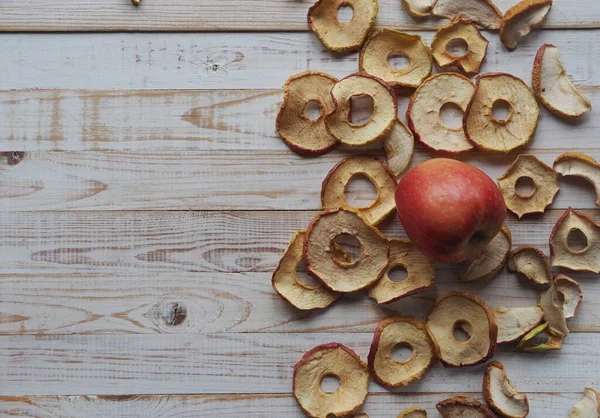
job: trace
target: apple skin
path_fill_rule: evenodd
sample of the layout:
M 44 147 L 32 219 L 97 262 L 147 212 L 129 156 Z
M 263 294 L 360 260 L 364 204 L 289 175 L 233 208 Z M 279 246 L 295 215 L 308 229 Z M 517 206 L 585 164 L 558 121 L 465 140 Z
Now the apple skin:
M 395 195 L 397 210 L 402 224 L 409 238 L 417 248 L 432 260 L 444 263 L 456 263 L 475 258 L 485 245 L 495 237 L 503 225 L 506 214 L 504 199 L 495 182 L 482 171 L 468 164 L 455 160 L 443 158 L 429 159 L 411 169 L 399 182 Z

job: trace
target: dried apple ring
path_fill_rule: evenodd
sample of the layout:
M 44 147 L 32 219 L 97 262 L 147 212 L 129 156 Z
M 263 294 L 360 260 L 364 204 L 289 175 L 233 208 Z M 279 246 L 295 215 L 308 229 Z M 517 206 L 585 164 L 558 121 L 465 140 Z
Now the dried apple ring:
M 359 70 L 380 78 L 394 87 L 404 87 L 415 88 L 431 75 L 433 61 L 429 48 L 420 36 L 390 29 L 378 29 L 373 31 L 360 50 L 359 61 Z M 401 55 L 406 57 L 409 62 L 405 68 L 395 69 L 387 61 L 392 55 Z
M 538 300 L 538 305 L 544 310 L 544 320 L 548 325 L 548 330 L 551 334 L 565 338 L 569 333 L 562 304 L 559 300 L 558 293 L 554 282 L 550 288 L 541 293 Z
M 468 268 L 465 272 L 460 274 L 461 280 L 465 282 L 478 281 L 485 281 L 489 280 L 498 274 L 507 262 L 512 244 L 510 231 L 506 225 L 503 225 L 501 231 L 484 247 L 482 251 L 470 264 Z
M 310 29 L 314 32 L 321 42 L 329 49 L 336 52 L 344 52 L 358 49 L 363 43 L 370 29 L 374 25 L 378 10 L 378 4 L 377 0 L 319 0 L 309 9 L 307 18 Z M 337 18 L 338 10 L 345 6 L 350 7 L 353 12 L 350 22 L 342 23 Z
M 594 187 L 597 196 L 596 205 L 600 207 L 600 164 L 593 158 L 587 155 L 579 153 L 569 153 L 571 152 L 563 154 L 556 159 L 553 165 L 554 170 L 559 174 L 563 176 L 575 176 L 583 178 L 591 182 Z
M 354 177 L 362 175 L 369 179 L 378 192 L 375 199 L 369 206 L 355 209 L 371 224 L 376 225 L 395 211 L 395 195 L 396 181 L 394 176 L 382 162 L 373 157 L 361 156 L 353 156 L 340 161 L 328 174 L 322 184 L 321 195 L 321 201 L 324 209 L 337 208 L 349 205 L 345 195 L 345 189 Z
M 397 120 L 390 133 L 385 136 L 382 141 L 384 150 L 386 155 L 387 165 L 393 175 L 398 177 L 407 168 L 411 161 L 414 149 L 414 137 L 411 131 L 401 120 Z
M 551 270 L 547 258 L 543 252 L 537 248 L 532 246 L 520 246 L 510 252 L 508 263 L 508 267 L 509 271 L 518 272 L 522 274 L 535 284 L 540 285 L 545 285 L 549 283 L 551 279 Z
M 579 212 L 569 208 L 559 219 L 553 229 L 550 238 L 550 249 L 552 265 L 556 267 L 562 267 L 577 271 L 586 271 L 600 273 L 600 224 Z M 571 233 L 579 230 L 585 237 L 587 242 L 585 247 L 581 249 L 570 249 L 568 242 L 568 238 Z
M 409 126 L 418 141 L 431 151 L 453 155 L 472 150 L 473 146 L 466 136 L 462 126 L 455 128 L 445 125 L 440 118 L 440 113 L 444 105 L 451 104 L 458 106 L 462 111 L 466 110 L 475 90 L 473 83 L 467 78 L 459 74 L 453 73 L 440 73 L 429 78 L 412 94 L 406 114 Z
M 439 402 L 436 406 L 440 415 L 444 418 L 497 418 L 497 416 L 485 405 L 477 401 L 461 396 L 456 396 L 456 397 Z
M 346 416 L 355 412 L 362 406 L 368 393 L 369 373 L 366 365 L 353 350 L 339 343 L 331 343 L 318 346 L 307 352 L 294 367 L 293 382 L 293 394 L 303 411 L 310 417 L 321 418 Z M 339 387 L 335 392 L 329 393 L 324 392 L 320 386 L 323 379 L 329 376 L 336 376 L 339 380 Z
M 562 274 L 557 274 L 554 279 L 554 285 L 557 291 L 562 294 L 563 300 L 562 306 L 564 315 L 566 319 L 574 318 L 579 308 L 583 298 L 583 294 L 578 282 L 567 276 Z
M 455 67 L 469 76 L 479 73 L 481 65 L 486 55 L 488 44 L 487 38 L 483 37 L 479 30 L 474 24 L 467 20 L 459 19 L 439 29 L 436 33 L 431 43 L 432 54 L 438 65 L 442 69 L 447 69 L 451 67 Z M 461 56 L 457 56 L 448 52 L 447 48 L 450 42 L 455 40 L 461 40 L 465 42 L 467 46 L 467 52 Z
M 537 304 L 536 306 L 507 308 L 502 306 L 498 306 L 493 311 L 498 327 L 497 344 L 511 343 L 516 341 L 536 327 L 543 320 L 543 311 Z
M 486 151 L 508 153 L 529 143 L 535 134 L 539 113 L 539 107 L 535 98 L 525 83 L 520 79 L 512 75 L 504 73 L 488 73 L 478 77 L 475 93 L 464 115 L 463 124 L 467 138 L 471 141 L 480 149 Z M 510 110 L 508 116 L 504 119 L 496 119 L 493 114 L 494 108 L 500 104 L 507 105 Z
M 336 105 L 331 96 L 330 91 L 338 80 L 324 73 L 312 71 L 306 71 L 289 77 L 284 86 L 284 99 L 276 119 L 276 130 L 287 145 L 293 150 L 302 154 L 320 155 L 330 150 L 339 143 L 327 130 L 324 121 L 326 115 L 334 111 Z M 307 105 L 312 102 L 316 102 L 320 105 L 321 111 L 320 116 L 313 120 L 304 115 Z
M 397 103 L 394 90 L 384 82 L 376 77 L 362 73 L 355 73 L 341 80 L 335 84 L 330 92 L 337 107 L 335 111 L 326 116 L 326 125 L 328 132 L 342 143 L 351 146 L 361 146 L 369 144 L 379 139 L 389 133 L 397 119 Z M 369 95 L 373 101 L 373 113 L 370 119 L 362 124 L 353 124 L 350 119 L 351 111 L 351 97 Z
M 337 292 L 352 292 L 366 287 L 374 283 L 379 279 L 386 269 L 389 251 L 388 241 L 377 228 L 371 225 L 355 211 L 349 208 L 341 208 L 339 209 L 328 209 L 318 214 L 308 227 L 304 244 L 304 255 L 309 273 L 320 280 L 330 289 Z M 361 256 L 353 262 L 346 262 L 332 255 L 332 244 L 337 237 L 342 235 L 349 235 L 356 238 L 361 246 Z
M 393 239 L 389 241 L 390 250 L 389 257 L 389 263 L 384 274 L 378 282 L 369 289 L 368 295 L 380 304 L 393 302 L 402 298 L 422 292 L 432 287 L 434 282 L 435 272 L 434 264 L 426 257 L 409 241 L 397 239 Z M 401 282 L 394 282 L 389 276 L 391 271 L 397 267 L 401 267 L 405 269 L 407 273 L 407 277 Z
M 522 38 L 531 32 L 535 28 L 540 25 L 543 20 L 552 6 L 553 0 L 524 0 L 507 10 L 502 19 L 500 29 L 500 37 L 503 44 L 510 50 L 515 49 Z
M 527 396 L 518 393 L 508 378 L 504 367 L 499 361 L 495 361 L 487 365 L 484 376 L 483 385 L 483 394 L 486 401 L 491 408 L 498 414 L 503 417 L 512 418 L 525 418 L 529 413 L 529 404 Z
M 550 332 L 549 328 L 549 324 L 546 322 L 535 328 L 525 335 L 517 345 L 517 349 L 529 352 L 544 352 L 562 349 L 562 342 L 565 337 L 556 335 Z M 543 334 L 547 336 L 547 341 L 540 343 L 536 342 L 536 337 Z
M 457 367 L 477 365 L 493 356 L 496 346 L 498 328 L 493 314 L 483 301 L 473 294 L 468 292 L 461 293 L 457 292 L 450 292 L 437 299 L 427 316 L 426 324 L 428 332 L 435 344 L 437 356 L 445 367 Z M 454 334 L 456 330 L 461 328 L 471 336 L 465 341 L 459 341 Z
M 299 281 L 297 275 L 297 269 L 298 265 L 302 260 L 303 246 L 305 235 L 305 231 L 299 231 L 293 234 L 292 239 L 272 277 L 272 285 L 276 293 L 278 294 L 285 300 L 297 308 L 303 310 L 309 310 L 325 308 L 338 299 L 341 295 L 332 292 L 321 285 L 315 286 L 305 284 Z
M 399 316 L 383 320 L 377 326 L 371 346 L 368 358 L 369 371 L 374 379 L 380 384 L 388 388 L 394 388 L 405 386 L 414 381 L 420 379 L 431 364 L 434 358 L 434 346 L 422 322 L 416 318 Z M 393 356 L 393 351 L 398 345 L 412 349 L 411 357 L 405 361 L 396 360 Z
M 520 154 L 513 163 L 507 170 L 498 180 L 498 185 L 506 203 L 506 207 L 520 218 L 525 215 L 536 213 L 543 213 L 547 207 L 551 204 L 559 188 L 556 172 L 533 155 L 525 154 Z M 534 187 L 532 192 L 528 195 L 520 194 L 517 190 L 517 185 L 521 179 L 528 179 L 532 182 Z

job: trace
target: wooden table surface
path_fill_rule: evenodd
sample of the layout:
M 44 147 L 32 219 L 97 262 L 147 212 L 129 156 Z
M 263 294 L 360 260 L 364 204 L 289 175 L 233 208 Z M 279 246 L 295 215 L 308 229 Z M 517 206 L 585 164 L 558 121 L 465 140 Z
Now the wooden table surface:
M 289 150 L 276 135 L 273 122 L 282 98 L 281 87 L 288 76 L 309 68 L 341 77 L 357 70 L 357 54 L 335 55 L 325 50 L 306 26 L 306 12 L 312 0 L 145 0 L 137 9 L 127 0 L 0 0 L 0 47 L 0 417 L 303 417 L 291 394 L 292 367 L 310 347 L 333 340 L 349 345 L 365 360 L 376 322 L 397 312 L 423 317 L 435 296 L 450 290 L 473 290 L 491 305 L 524 306 L 534 304 L 539 291 L 506 270 L 487 284 L 462 285 L 457 278 L 461 267 L 437 266 L 436 289 L 381 308 L 363 294 L 351 295 L 321 313 L 298 313 L 272 292 L 270 277 L 294 231 L 304 228 L 320 207 L 320 183 L 330 168 L 351 151 L 339 149 L 319 158 L 303 159 Z M 515 52 L 507 52 L 496 33 L 484 32 L 490 43 L 483 71 L 508 71 L 530 83 L 533 57 L 543 43 L 557 44 L 569 75 L 594 104 L 593 112 L 576 122 L 561 121 L 542 108 L 536 138 L 526 150 L 550 165 L 561 152 L 578 150 L 600 160 L 600 4 L 595 0 L 556 0 L 542 29 L 528 36 Z M 600 283 L 597 275 L 577 273 L 585 299 L 562 351 L 540 354 L 517 353 L 512 346 L 499 348 L 497 355 L 518 389 L 529 394 L 532 417 L 565 417 L 585 386 L 600 387 Z M 436 363 L 421 380 L 393 394 L 372 382 L 364 410 L 372 417 L 394 417 L 406 407 L 423 406 L 435 417 L 435 402 L 459 393 L 480 398 L 483 368 L 445 369 Z M 592 187 L 582 180 L 560 179 L 561 192 L 543 216 L 508 219 L 514 245 L 533 244 L 548 253 L 548 234 L 558 218 L 570 205 L 600 220 Z M 377 25 L 416 31 L 429 43 L 441 20 L 414 21 L 402 10 L 400 0 L 381 0 Z M 474 153 L 461 158 L 498 177 L 516 157 Z M 388 237 L 405 236 L 396 219 L 381 226 Z M 367 187 L 360 183 L 352 190 L 359 202 L 368 198 Z M 413 165 L 432 156 L 417 146 Z M 500 10 L 508 10 L 517 0 L 497 0 Z M 408 97 L 399 97 L 402 119 Z M 361 152 L 382 156 L 377 146 Z

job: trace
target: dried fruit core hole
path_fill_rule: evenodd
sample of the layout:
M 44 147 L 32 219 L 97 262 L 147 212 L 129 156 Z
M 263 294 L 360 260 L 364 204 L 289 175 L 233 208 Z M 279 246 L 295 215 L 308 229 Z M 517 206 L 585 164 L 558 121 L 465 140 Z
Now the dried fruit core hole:
M 297 282 L 307 288 L 311 289 L 315 289 L 321 286 L 317 279 L 310 275 L 307 271 L 305 261 L 301 260 L 298 264 L 296 270 L 296 278 Z
M 372 117 L 374 110 L 374 102 L 372 97 L 366 94 L 352 95 L 348 101 L 348 105 L 349 113 L 347 118 L 349 123 L 356 126 L 360 126 L 366 124 Z
M 304 116 L 308 119 L 312 121 L 315 121 L 319 119 L 322 113 L 322 107 L 320 103 L 318 101 L 314 100 L 309 100 L 304 109 Z
M 456 103 L 448 102 L 444 103 L 440 109 L 440 120 L 443 125 L 450 129 L 462 129 L 463 111 Z
M 408 275 L 407 271 L 405 267 L 401 265 L 396 265 L 391 267 L 391 268 L 388 272 L 388 276 L 391 281 L 397 283 L 404 281 L 407 277 Z
M 332 251 L 334 261 L 341 266 L 350 266 L 358 262 L 362 253 L 362 247 L 359 241 L 354 236 L 344 233 L 335 237 L 332 243 L 332 248 L 334 243 L 338 245 L 340 251 Z M 346 257 L 343 256 L 344 253 Z
M 528 198 L 534 195 L 536 190 L 536 186 L 533 180 L 529 177 L 524 176 L 518 178 L 515 184 L 515 188 L 516 192 L 520 197 L 524 198 Z
M 342 24 L 346 24 L 350 22 L 353 18 L 354 14 L 354 10 L 350 4 L 341 4 L 337 11 L 337 18 L 338 22 Z
M 392 349 L 392 356 L 396 361 L 404 363 L 408 361 L 412 358 L 413 354 L 413 349 L 409 344 L 405 343 L 397 343 Z
M 448 54 L 454 57 L 463 57 L 468 51 L 468 44 L 464 39 L 456 38 L 448 42 L 446 46 L 446 50 Z
M 586 235 L 581 230 L 577 228 L 572 228 L 567 237 L 567 245 L 570 250 L 574 252 L 581 252 L 585 250 L 588 246 L 588 241 Z
M 457 342 L 465 342 L 471 339 L 472 331 L 472 327 L 470 323 L 464 320 L 458 320 L 453 327 L 453 335 Z
M 395 70 L 402 70 L 409 66 L 409 59 L 404 54 L 400 53 L 395 53 L 395 52 L 389 54 L 387 60 L 390 67 Z
M 503 99 L 498 99 L 493 103 L 492 108 L 492 117 L 495 122 L 503 124 L 509 121 L 512 115 L 512 105 L 507 101 Z
M 377 197 L 377 190 L 375 185 L 369 177 L 361 173 L 359 173 L 354 175 L 346 185 L 345 190 L 345 196 L 347 204 L 355 208 L 367 208 L 373 205 Z
M 331 375 L 325 375 L 322 379 L 320 385 L 322 391 L 326 393 L 332 393 L 336 392 L 339 388 L 340 384 L 339 378 L 337 376 L 333 375 L 329 374 Z

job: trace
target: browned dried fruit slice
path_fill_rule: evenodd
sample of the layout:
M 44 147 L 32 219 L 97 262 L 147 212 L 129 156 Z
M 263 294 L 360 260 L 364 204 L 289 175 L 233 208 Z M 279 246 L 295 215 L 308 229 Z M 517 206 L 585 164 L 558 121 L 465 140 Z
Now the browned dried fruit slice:
M 500 306 L 492 310 L 498 326 L 498 332 L 497 343 L 501 344 L 514 342 L 529 332 L 541 322 L 543 317 L 543 310 L 538 306 L 505 308 L 507 307 Z
M 319 0 L 308 10 L 308 23 L 310 28 L 327 48 L 333 51 L 340 52 L 355 50 L 359 48 L 363 43 L 369 31 L 374 24 L 378 10 L 378 5 L 377 0 Z M 352 8 L 353 12 L 352 19 L 346 23 L 339 22 L 337 15 L 339 9 L 344 6 L 348 6 Z
M 583 294 L 578 282 L 563 274 L 557 274 L 554 278 L 553 284 L 557 292 L 562 295 L 562 307 L 565 318 L 568 319 L 572 318 L 576 315 L 583 298 Z
M 471 263 L 466 271 L 460 274 L 461 280 L 465 282 L 476 281 L 485 281 L 489 280 L 498 274 L 506 264 L 512 244 L 510 231 L 506 225 L 503 225 L 501 231 L 484 247 L 482 251 Z
M 437 63 L 440 68 L 445 69 L 452 67 L 456 67 L 461 71 L 470 76 L 479 73 L 481 64 L 487 52 L 488 42 L 486 38 L 482 36 L 478 28 L 468 20 L 460 19 L 440 28 L 435 35 L 431 43 L 432 54 Z M 458 39 L 462 40 L 467 44 L 467 49 L 465 54 L 461 56 L 457 56 L 448 52 L 447 47 L 450 42 Z
M 338 80 L 327 74 L 313 71 L 306 71 L 289 77 L 284 86 L 284 99 L 276 119 L 276 129 L 283 140 L 292 150 L 302 154 L 312 154 L 316 155 L 325 153 L 337 145 L 338 141 L 326 130 L 324 119 L 325 115 L 333 112 L 336 106 L 329 92 Z M 305 109 L 310 102 L 316 102 L 320 105 L 321 113 L 317 119 L 311 119 L 305 116 Z
M 474 86 L 468 78 L 455 73 L 440 73 L 429 78 L 415 91 L 410 100 L 406 114 L 409 126 L 418 141 L 432 151 L 451 155 L 472 150 L 473 146 L 466 137 L 463 127 L 453 128 L 446 125 L 442 122 L 440 115 L 443 105 L 454 104 L 464 111 L 467 107 L 475 90 Z
M 495 412 L 501 416 L 509 418 L 523 418 L 527 416 L 529 412 L 529 403 L 526 395 L 522 395 L 517 392 L 508 378 L 504 367 L 500 362 L 495 361 L 487 365 L 484 376 L 483 385 L 483 394 L 485 399 L 488 404 Z
M 544 312 L 544 319 L 548 325 L 548 330 L 551 334 L 565 338 L 569 333 L 563 308 L 554 281 L 550 288 L 540 294 L 538 303 L 542 308 Z
M 549 264 L 547 258 L 543 252 L 537 248 L 532 246 L 521 246 L 511 251 L 509 255 L 508 268 L 510 271 L 522 273 L 526 277 L 535 284 L 540 285 L 544 285 L 549 283 L 551 278 L 551 273 Z
M 477 401 L 464 397 L 459 396 L 439 402 L 436 407 L 443 418 L 496 418 L 498 417 L 485 405 Z
M 364 402 L 368 392 L 369 376 L 367 366 L 355 352 L 341 344 L 335 343 L 330 343 L 315 347 L 304 355 L 294 368 L 293 383 L 293 393 L 300 406 L 307 415 L 316 418 L 325 418 L 331 416 L 338 417 L 351 414 L 359 409 Z M 328 376 L 336 376 L 339 381 L 339 387 L 335 392 L 327 393 L 322 390 L 320 386 L 323 379 Z
M 563 337 L 552 334 L 549 330 L 549 324 L 545 322 L 532 330 L 521 339 L 517 346 L 519 350 L 531 352 L 544 352 L 562 349 L 562 345 Z M 543 334 L 546 336 L 547 340 L 545 342 L 537 343 L 535 338 Z
M 572 153 L 564 153 L 555 160 L 553 167 L 556 172 L 563 176 L 575 176 L 583 178 L 587 180 L 593 184 L 597 196 L 596 205 L 600 207 L 600 164 L 593 158 L 587 155 L 579 153 Z
M 361 73 L 356 73 L 341 80 L 332 88 L 331 94 L 337 106 L 336 110 L 326 117 L 326 126 L 328 131 L 342 143 L 352 146 L 362 146 L 373 142 L 389 133 L 397 119 L 397 105 L 395 93 L 391 87 L 376 77 Z M 372 97 L 373 103 L 373 114 L 368 121 L 360 125 L 352 123 L 350 119 L 351 111 L 351 97 L 365 95 Z
M 488 29 L 499 29 L 502 21 L 502 14 L 492 1 L 488 0 L 437 0 L 433 8 L 433 13 L 435 16 L 444 17 L 451 19 L 460 18 L 468 20 Z
M 576 118 L 591 110 L 591 104 L 571 82 L 567 75 L 559 55 L 558 48 L 553 45 L 545 44 L 538 51 L 534 61 L 532 80 L 533 89 L 536 96 L 541 103 L 549 110 L 553 113 L 561 117 L 570 118 Z
M 369 369 L 372 377 L 380 384 L 389 388 L 395 388 L 407 385 L 413 381 L 420 379 L 432 362 L 434 357 L 434 348 L 422 322 L 416 318 L 399 316 L 386 319 L 379 323 L 374 335 L 368 358 Z M 396 360 L 393 356 L 393 349 L 398 346 L 402 346 L 412 349 L 411 357 L 405 362 Z
M 359 56 L 359 69 L 384 80 L 389 84 L 395 87 L 416 87 L 432 73 L 432 57 L 429 48 L 420 36 L 390 29 L 378 29 L 373 31 L 362 47 Z M 393 68 L 388 62 L 389 56 L 396 54 L 405 56 L 409 62 L 407 67 L 400 69 Z
M 387 161 L 387 165 L 394 176 L 399 176 L 407 168 L 411 161 L 414 149 L 414 138 L 412 133 L 408 128 L 401 120 L 397 120 L 389 134 L 384 137 L 382 141 L 386 156 Z
M 525 154 L 520 154 L 513 163 L 507 170 L 498 180 L 500 190 L 503 195 L 507 208 L 514 213 L 520 218 L 524 215 L 536 213 L 543 213 L 548 205 L 550 205 L 559 189 L 557 176 L 553 169 L 542 162 L 533 155 Z M 520 194 L 517 190 L 517 183 L 522 179 L 529 179 L 534 185 L 533 191 L 528 195 Z
M 375 199 L 369 206 L 361 208 L 355 208 L 368 222 L 374 225 L 380 222 L 395 211 L 395 195 L 396 182 L 395 177 L 384 164 L 375 158 L 364 156 L 347 157 L 341 161 L 329 172 L 322 185 L 321 194 L 321 201 L 324 209 L 336 208 L 349 205 L 346 198 L 345 191 L 346 187 L 354 177 L 362 175 L 369 179 L 378 191 Z
M 398 418 L 427 418 L 427 411 L 421 408 L 409 408 L 400 413 L 397 417 Z
M 329 290 L 320 285 L 314 286 L 303 283 L 298 280 L 297 273 L 297 268 L 302 259 L 303 246 L 305 235 L 305 231 L 298 231 L 293 236 L 289 245 L 272 277 L 272 285 L 276 293 L 288 302 L 297 308 L 303 310 L 309 310 L 325 308 L 341 296 Z
M 459 367 L 480 364 L 493 356 L 496 346 L 498 328 L 492 311 L 487 307 L 485 303 L 472 293 L 450 292 L 437 299 L 434 305 L 428 313 L 426 323 L 427 329 L 435 345 L 437 356 L 445 367 Z M 456 330 L 461 328 L 471 336 L 467 341 L 459 341 L 454 334 Z
M 587 271 L 600 273 L 600 224 L 579 212 L 569 208 L 559 219 L 552 231 L 550 238 L 550 248 L 552 265 L 558 267 L 562 267 L 577 271 Z M 585 235 L 587 245 L 582 249 L 570 249 L 568 242 L 568 238 L 571 233 L 579 231 Z
M 572 409 L 570 413 L 569 418 L 596 418 L 600 417 L 600 394 L 595 390 L 591 388 L 585 388 L 583 396 L 576 404 Z
M 516 48 L 520 40 L 538 26 L 539 26 L 552 6 L 552 0 L 524 0 L 519 3 L 508 10 L 503 17 L 500 29 L 500 34 L 501 40 L 506 47 L 511 50 Z
M 385 272 L 381 278 L 374 286 L 369 289 L 369 297 L 374 298 L 379 304 L 392 302 L 402 298 L 422 292 L 432 287 L 435 275 L 435 269 L 433 263 L 427 258 L 409 241 L 397 239 L 393 239 L 389 241 L 390 248 L 389 263 Z M 394 282 L 389 275 L 391 271 L 397 267 L 401 267 L 405 269 L 407 273 L 407 277 L 401 282 Z
M 369 224 L 355 211 L 348 208 L 326 210 L 318 214 L 308 227 L 304 243 L 304 255 L 309 273 L 319 279 L 331 290 L 341 292 L 350 292 L 362 289 L 376 282 L 386 270 L 389 250 L 388 241 L 379 230 Z M 361 256 L 353 262 L 347 262 L 336 257 L 332 253 L 332 244 L 337 237 L 345 234 L 354 237 L 361 244 Z
M 536 130 L 539 113 L 539 107 L 534 97 L 525 83 L 518 78 L 506 73 L 488 73 L 478 77 L 475 93 L 464 115 L 463 123 L 466 135 L 477 147 L 485 151 L 500 152 L 507 153 L 525 145 L 532 139 Z M 507 105 L 510 111 L 506 119 L 499 120 L 493 117 L 493 110 L 497 103 Z
M 407 12 L 412 16 L 418 18 L 424 18 L 431 15 L 431 11 L 433 6 L 433 0 L 402 0 L 402 3 Z

